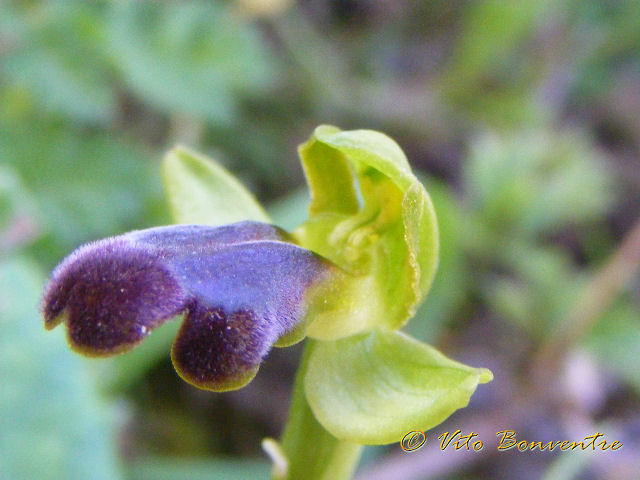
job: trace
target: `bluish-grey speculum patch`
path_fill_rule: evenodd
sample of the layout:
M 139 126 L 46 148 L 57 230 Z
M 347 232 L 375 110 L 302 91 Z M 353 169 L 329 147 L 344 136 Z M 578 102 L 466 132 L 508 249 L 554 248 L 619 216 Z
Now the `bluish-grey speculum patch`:
M 77 249 L 56 267 L 45 289 L 43 304 L 45 326 L 49 329 L 64 321 L 72 348 L 89 355 L 108 355 L 125 351 L 139 343 L 153 328 L 180 313 L 185 312 L 184 321 L 172 348 L 172 358 L 179 375 L 199 387 L 217 391 L 238 388 L 250 380 L 273 344 L 280 338 L 296 329 L 305 318 L 306 298 L 313 286 L 321 281 L 334 266 L 323 258 L 292 243 L 286 232 L 270 225 L 254 222 L 241 222 L 223 227 L 179 225 L 136 231 L 91 243 Z

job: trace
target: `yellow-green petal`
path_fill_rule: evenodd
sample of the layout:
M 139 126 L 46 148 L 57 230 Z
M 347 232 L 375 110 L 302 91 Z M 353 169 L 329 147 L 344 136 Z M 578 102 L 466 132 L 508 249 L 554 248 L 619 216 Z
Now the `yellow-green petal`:
M 441 423 L 457 409 L 465 407 L 479 384 L 491 381 L 494 375 L 487 369 L 470 367 L 449 359 L 435 349 L 399 332 L 377 330 L 372 332 L 335 341 L 315 341 L 304 381 L 307 400 L 318 422 L 334 436 L 340 440 L 362 444 L 386 444 L 400 441 L 404 434 L 412 430 L 427 430 Z
M 343 274 L 335 277 L 316 297 L 310 308 L 312 322 L 307 331 L 309 336 L 323 340 L 340 338 L 381 326 L 394 329 L 401 327 L 412 315 L 430 287 L 437 266 L 438 250 L 438 236 L 436 216 L 427 192 L 412 172 L 404 153 L 394 141 L 382 133 L 368 130 L 343 131 L 331 126 L 320 126 L 299 150 L 311 192 L 310 219 L 293 233 L 299 244 L 320 254 L 342 268 Z

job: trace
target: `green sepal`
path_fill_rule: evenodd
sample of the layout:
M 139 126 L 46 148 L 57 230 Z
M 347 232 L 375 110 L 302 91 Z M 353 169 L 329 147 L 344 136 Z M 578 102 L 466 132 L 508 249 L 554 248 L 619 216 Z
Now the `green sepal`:
M 300 245 L 328 258 L 342 269 L 310 303 L 310 318 L 314 319 L 307 331 L 308 336 L 323 340 L 337 339 L 379 327 L 398 329 L 415 313 L 416 308 L 430 287 L 437 266 L 438 240 L 436 216 L 427 192 L 412 172 L 403 152 L 393 140 L 381 133 L 367 130 L 343 131 L 331 126 L 319 126 L 310 139 L 299 150 L 311 193 L 310 219 L 295 231 L 294 235 Z
M 494 375 L 487 369 L 470 367 L 447 358 L 437 350 L 398 331 L 376 330 L 368 333 L 328 342 L 319 341 L 314 343 L 304 381 L 307 400 L 318 422 L 335 437 L 341 440 L 361 444 L 384 444 L 400 441 L 404 434 L 412 430 L 427 430 L 441 423 L 457 409 L 465 407 L 478 384 L 490 382 Z
M 168 200 L 174 220 L 178 223 L 191 224 L 223 225 L 240 221 L 251 220 L 272 223 L 269 216 L 255 198 L 234 176 L 212 159 L 182 146 L 176 146 L 166 154 L 163 165 L 163 179 Z M 286 347 L 302 341 L 305 337 L 306 323 L 303 324 L 284 335 L 273 345 L 277 347 Z M 254 377 L 255 373 L 248 380 Z
M 203 155 L 177 145 L 165 155 L 163 167 L 163 179 L 172 214 L 177 223 L 208 225 L 223 225 L 248 220 L 270 223 L 268 215 L 250 192 L 234 177 L 220 165 Z

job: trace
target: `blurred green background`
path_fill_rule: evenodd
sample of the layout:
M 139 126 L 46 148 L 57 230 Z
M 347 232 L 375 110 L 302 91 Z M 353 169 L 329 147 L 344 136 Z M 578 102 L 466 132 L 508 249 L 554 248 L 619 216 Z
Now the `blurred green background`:
M 640 1 L 564 0 L 496 1 L 241 0 L 205 2 L 4 1 L 0 12 L 0 479 L 178 480 L 268 478 L 269 465 L 259 440 L 281 433 L 300 347 L 273 350 L 255 381 L 243 390 L 222 395 L 200 391 L 177 379 L 167 356 L 177 321 L 159 330 L 132 353 L 110 360 L 88 360 L 69 352 L 61 331 L 45 332 L 37 309 L 47 272 L 64 256 L 84 241 L 170 222 L 160 183 L 160 161 L 165 150 L 180 142 L 215 157 L 257 195 L 280 225 L 291 230 L 305 218 L 308 199 L 295 148 L 321 123 L 381 130 L 397 140 L 432 194 L 441 226 L 442 256 L 434 288 L 406 330 L 462 362 L 492 368 L 496 380 L 480 387 L 469 406 L 429 433 L 426 447 L 408 455 L 397 445 L 367 449 L 357 479 L 640 479 L 640 472 L 640 153 Z M 625 445 L 617 452 L 497 452 L 495 432 L 513 428 L 524 441 L 577 440 L 599 431 Z M 458 429 L 479 432 L 486 445 L 481 452 L 439 450 L 437 434 Z

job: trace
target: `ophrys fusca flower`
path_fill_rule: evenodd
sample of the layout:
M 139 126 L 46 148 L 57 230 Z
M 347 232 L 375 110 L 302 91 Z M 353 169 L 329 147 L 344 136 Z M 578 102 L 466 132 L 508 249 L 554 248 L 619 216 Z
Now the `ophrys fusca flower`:
M 306 312 L 306 297 L 334 266 L 317 255 L 292 243 L 287 233 L 277 227 L 256 222 L 242 222 L 222 227 L 178 225 L 135 231 L 82 246 L 62 261 L 53 272 L 45 290 L 43 306 L 46 327 L 50 329 L 62 322 L 66 323 L 69 342 L 74 349 L 87 355 L 102 356 L 127 351 L 144 339 L 155 327 L 184 312 L 183 324 L 172 347 L 172 359 L 176 369 L 184 379 L 202 388 L 219 391 L 241 387 L 253 378 L 272 345 L 278 341 L 291 342 L 302 338 L 301 331 Z

